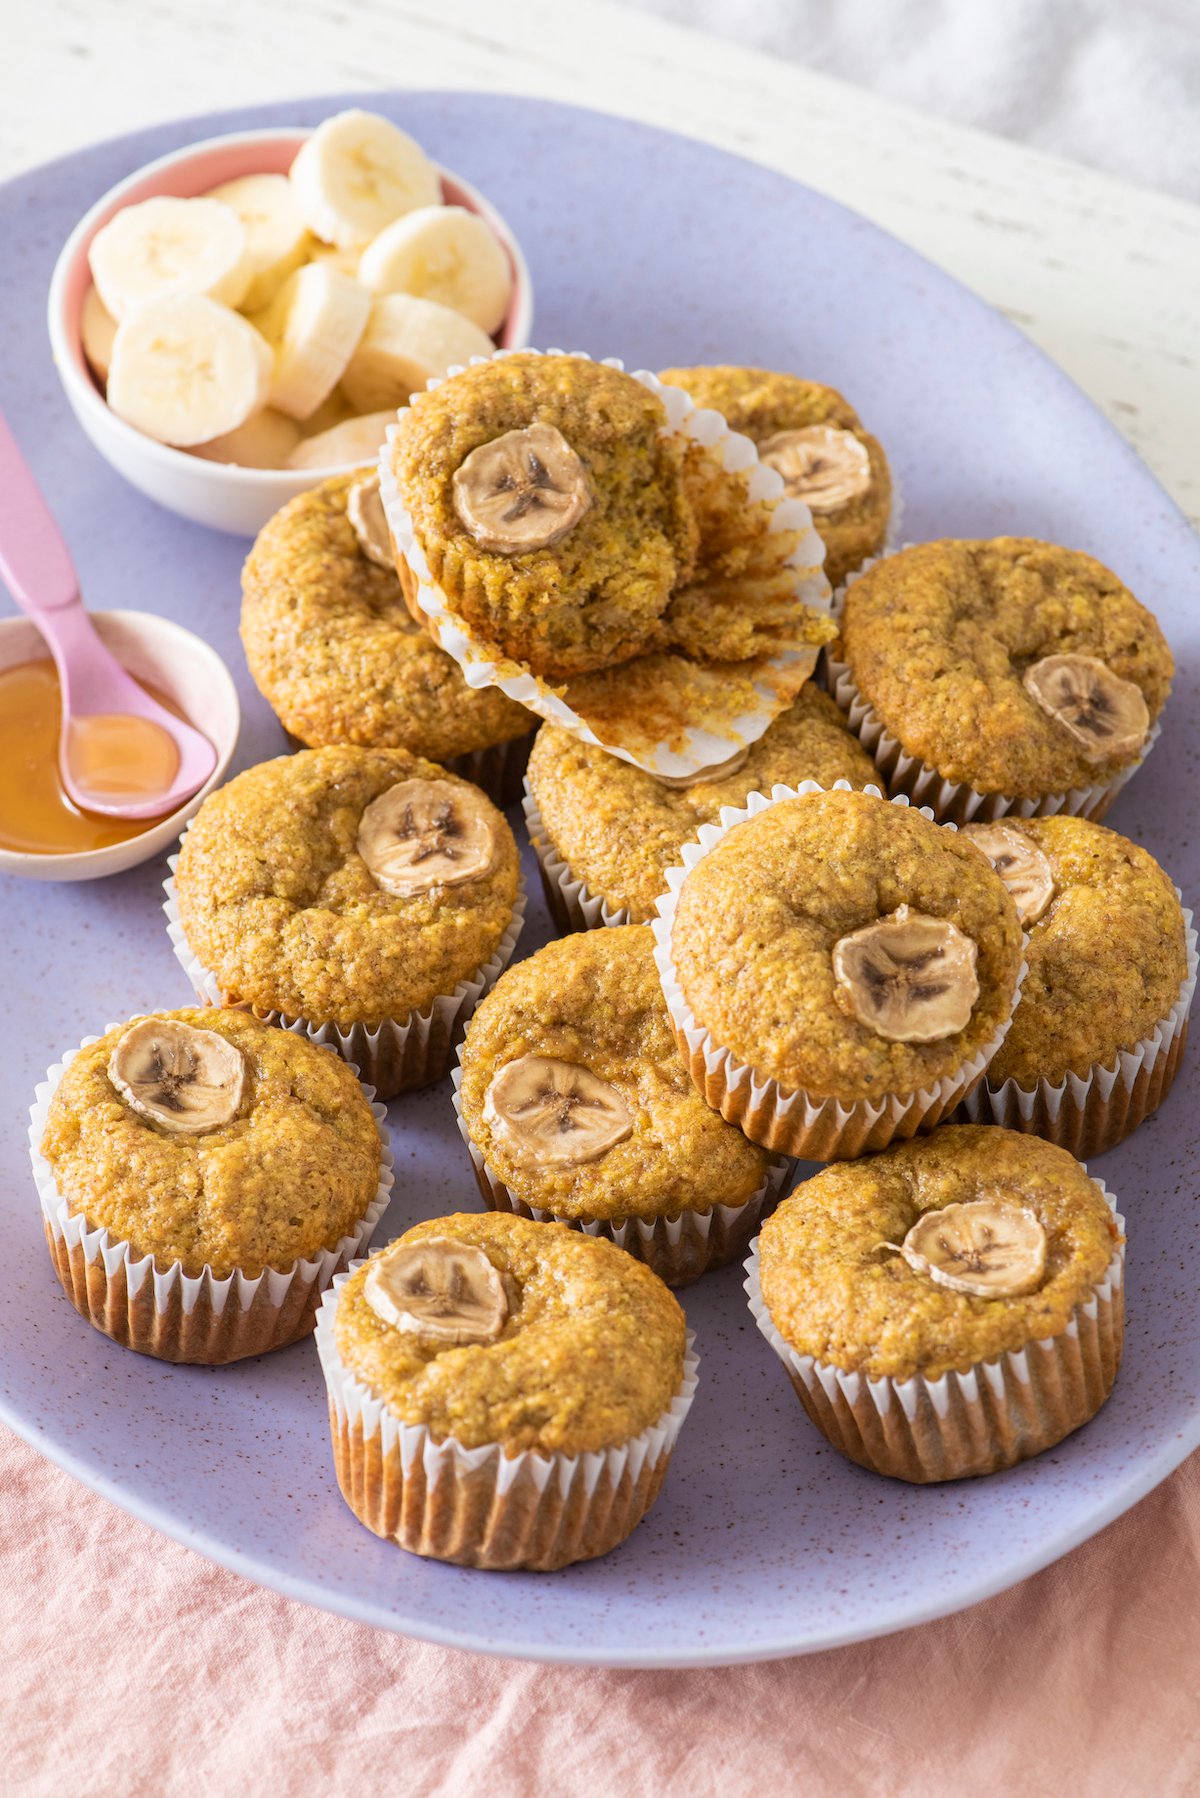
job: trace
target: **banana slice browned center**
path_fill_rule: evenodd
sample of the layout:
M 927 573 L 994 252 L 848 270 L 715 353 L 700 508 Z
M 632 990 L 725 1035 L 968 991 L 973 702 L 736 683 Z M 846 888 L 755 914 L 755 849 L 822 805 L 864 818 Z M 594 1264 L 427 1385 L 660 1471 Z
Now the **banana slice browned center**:
M 109 1058 L 108 1079 L 133 1111 L 173 1133 L 194 1135 L 215 1129 L 235 1118 L 242 1098 L 246 1065 L 241 1050 L 222 1035 L 177 1021 L 150 1017 L 138 1021 L 123 1033 Z
M 437 1342 L 456 1345 L 493 1342 L 500 1333 L 509 1313 L 502 1277 L 482 1249 L 444 1237 L 430 1237 L 417 1242 L 397 1244 L 373 1261 L 362 1289 L 367 1302 L 381 1320 L 393 1328 Z
M 772 434 L 759 445 L 760 459 L 781 474 L 788 495 L 802 499 L 813 512 L 827 514 L 841 509 L 867 492 L 872 481 L 868 449 L 852 432 L 825 425 L 814 425 Z
M 1049 655 L 1027 668 L 1022 683 L 1038 705 L 1075 738 L 1086 761 L 1102 762 L 1140 750 L 1150 729 L 1149 710 L 1139 686 L 1118 676 L 1101 660 L 1082 654 Z
M 901 1245 L 884 1245 L 897 1248 L 912 1268 L 952 1291 L 990 1299 L 1022 1296 L 1036 1290 L 1044 1279 L 1046 1267 L 1046 1232 L 1031 1209 L 1005 1200 L 984 1198 L 925 1212 L 910 1229 Z
M 347 493 L 347 517 L 355 533 L 362 553 L 374 563 L 395 572 L 395 561 L 385 513 L 380 493 L 379 473 L 374 471 L 352 484 Z
M 842 937 L 832 950 L 833 971 L 844 1005 L 864 1024 L 887 1040 L 922 1043 L 940 1040 L 965 1028 L 979 994 L 976 944 L 951 922 L 911 910 L 905 903 L 887 918 Z
M 1021 925 L 1031 926 L 1044 915 L 1054 896 L 1055 884 L 1049 860 L 1033 839 L 1015 825 L 1008 822 L 961 826 L 960 833 L 974 843 L 987 858 L 1013 898 Z
M 434 887 L 457 886 L 484 877 L 492 867 L 496 846 L 493 825 L 481 794 L 456 782 L 416 778 L 397 783 L 371 802 L 362 813 L 356 846 L 376 885 L 394 897 L 411 897 Z
M 594 1161 L 631 1134 L 633 1118 L 617 1090 L 584 1066 L 542 1056 L 526 1055 L 506 1065 L 492 1079 L 485 1099 L 484 1116 L 515 1158 L 521 1164 L 558 1166 Z
M 513 554 L 549 547 L 567 535 L 590 509 L 592 497 L 583 463 L 555 426 L 538 424 L 510 431 L 470 452 L 454 475 L 452 489 L 455 508 L 466 529 L 482 549 Z

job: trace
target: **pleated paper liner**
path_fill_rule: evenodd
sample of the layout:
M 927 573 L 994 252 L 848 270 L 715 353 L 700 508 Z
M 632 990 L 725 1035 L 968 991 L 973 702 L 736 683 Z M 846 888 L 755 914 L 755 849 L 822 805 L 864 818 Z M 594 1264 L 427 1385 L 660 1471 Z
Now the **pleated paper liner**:
M 800 640 L 748 663 L 708 663 L 676 653 L 648 653 L 612 670 L 555 687 L 471 633 L 437 587 L 390 468 L 393 426 L 380 456 L 380 491 L 407 602 L 415 618 L 459 665 L 470 687 L 494 685 L 531 711 L 630 762 L 666 776 L 681 776 L 724 760 L 761 736 L 815 669 L 819 648 Z M 671 432 L 691 439 L 720 461 L 727 472 L 745 472 L 748 505 L 769 504 L 773 508 L 767 534 L 794 530 L 800 540 L 786 562 L 796 570 L 796 599 L 815 612 L 829 613 L 832 592 L 821 568 L 825 550 L 804 502 L 784 497 L 782 477 L 759 461 L 754 443 L 731 430 L 718 412 L 697 408 L 683 390 L 665 386 L 649 371 L 635 371 L 633 377 L 662 400 Z M 462 369 L 454 368 L 426 385 L 430 392 Z M 620 361 L 608 358 L 605 365 L 620 368 Z
M 597 928 L 622 926 L 631 922 L 629 907 L 611 907 L 604 898 L 591 892 L 585 881 L 574 875 L 569 865 L 552 846 L 533 792 L 526 777 L 522 805 L 531 844 L 538 861 L 543 889 L 549 911 L 560 932 L 571 933 Z
M 453 1102 L 458 1128 L 469 1153 L 479 1190 L 490 1209 L 519 1215 L 541 1223 L 557 1224 L 608 1239 L 651 1268 L 668 1286 L 679 1287 L 692 1283 L 705 1273 L 739 1258 L 762 1221 L 779 1202 L 794 1170 L 788 1158 L 776 1157 L 762 1186 L 741 1206 L 714 1204 L 709 1212 L 685 1210 L 673 1216 L 631 1216 L 620 1222 L 602 1218 L 565 1216 L 528 1203 L 492 1173 L 470 1136 L 461 1103 L 461 1049 L 458 1066 L 453 1071 Z
M 735 826 L 783 801 L 827 789 L 807 780 L 798 787 L 774 786 L 771 796 L 751 794 L 744 809 L 723 808 L 720 823 L 702 826 L 697 839 L 683 847 L 681 865 L 667 871 L 668 891 L 658 900 L 659 916 L 653 923 L 656 962 L 677 1042 L 695 1084 L 709 1104 L 753 1141 L 779 1154 L 821 1161 L 856 1157 L 936 1126 L 974 1089 L 1007 1034 L 1028 967 L 1021 962 L 1011 1009 L 993 1037 L 951 1074 L 918 1091 L 844 1103 L 831 1097 L 815 1098 L 802 1090 L 790 1090 L 744 1063 L 697 1022 L 679 984 L 671 952 L 671 938 L 679 894 L 686 876 Z M 832 790 L 852 790 L 847 782 L 839 779 Z M 890 802 L 907 807 L 911 801 L 901 795 Z M 933 822 L 932 813 L 921 807 L 922 815 Z M 876 788 L 865 791 L 884 797 Z
M 287 1346 L 312 1331 L 319 1297 L 339 1271 L 365 1252 L 391 1197 L 394 1163 L 385 1128 L 385 1111 L 369 1085 L 363 1085 L 383 1143 L 378 1191 L 357 1226 L 332 1249 L 250 1277 L 238 1270 L 219 1278 L 207 1266 L 199 1276 L 186 1275 L 178 1259 L 160 1272 L 152 1254 L 139 1255 L 131 1244 L 70 1209 L 41 1150 L 49 1104 L 65 1071 L 80 1051 L 74 1049 L 50 1067 L 31 1108 L 29 1134 L 32 1171 L 39 1196 L 48 1248 L 63 1289 L 84 1318 L 123 1347 L 174 1363 L 220 1365 Z M 94 1035 L 83 1038 L 80 1049 L 100 1040 Z
M 994 1474 L 1046 1450 L 1086 1423 L 1099 1411 L 1112 1390 L 1121 1359 L 1124 1316 L 1124 1242 L 1119 1243 L 1103 1279 L 1075 1309 L 1064 1332 L 938 1378 L 872 1379 L 796 1351 L 780 1336 L 762 1296 L 758 1241 L 746 1263 L 745 1291 L 757 1326 L 783 1364 L 809 1418 L 836 1449 L 870 1471 L 917 1484 Z M 1093 1178 L 1123 1232 L 1124 1223 L 1102 1181 Z
M 522 735 L 472 751 L 446 758 L 437 764 L 451 773 L 476 785 L 502 810 L 521 802 L 525 772 L 536 731 L 530 730 Z M 291 747 L 301 751 L 309 746 L 290 732 L 284 732 Z
M 348 1027 L 316 1023 L 275 1010 L 251 1007 L 256 1017 L 333 1049 L 357 1068 L 383 1100 L 433 1084 L 449 1072 L 462 1031 L 481 998 L 491 989 L 510 960 L 523 925 L 527 891 L 521 878 L 510 924 L 492 956 L 468 979 L 459 982 L 452 993 L 436 997 L 426 1009 L 410 1012 L 406 1018 L 357 1023 Z M 202 1004 L 218 1006 L 240 1003 L 223 992 L 215 975 L 205 968 L 189 947 L 179 915 L 175 875 L 179 856 L 169 857 L 163 908 L 174 952 Z
M 1197 981 L 1197 938 L 1191 911 L 1185 910 L 1187 972 L 1174 1006 L 1149 1035 L 1128 1051 L 1120 1051 L 1111 1066 L 1093 1066 L 1085 1077 L 1069 1074 L 1055 1085 L 1043 1078 L 1032 1088 L 1022 1088 L 1012 1078 L 995 1087 L 985 1077 L 964 1102 L 963 1113 L 971 1123 L 994 1123 L 1043 1137 L 1069 1150 L 1079 1160 L 1098 1154 L 1124 1141 L 1165 1098 L 1179 1068 L 1187 1038 L 1188 1016 Z
M 334 1325 L 339 1289 L 360 1261 L 335 1279 L 317 1314 L 316 1343 L 326 1383 L 335 1468 L 342 1495 L 356 1517 L 374 1533 L 415 1554 L 481 1569 L 547 1571 L 605 1554 L 627 1538 L 655 1502 L 696 1389 L 698 1361 L 690 1331 L 680 1387 L 668 1410 L 643 1433 L 603 1452 L 572 1456 L 525 1451 L 508 1457 L 498 1445 L 467 1449 L 452 1438 L 436 1443 L 424 1426 L 405 1424 L 344 1364 L 336 1345 Z

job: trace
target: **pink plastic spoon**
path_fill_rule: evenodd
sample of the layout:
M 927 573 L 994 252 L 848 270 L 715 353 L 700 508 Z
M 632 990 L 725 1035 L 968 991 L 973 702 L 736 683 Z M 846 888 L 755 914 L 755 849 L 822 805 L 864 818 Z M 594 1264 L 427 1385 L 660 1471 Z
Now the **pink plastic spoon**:
M 0 576 L 16 603 L 36 623 L 54 658 L 63 698 L 58 771 L 71 802 L 84 810 L 124 819 L 156 818 L 173 812 L 204 784 L 216 764 L 216 750 L 206 737 L 153 700 L 118 663 L 99 638 L 84 607 L 68 549 L 7 424 L 0 413 Z M 135 759 L 132 771 L 111 755 L 114 747 Z

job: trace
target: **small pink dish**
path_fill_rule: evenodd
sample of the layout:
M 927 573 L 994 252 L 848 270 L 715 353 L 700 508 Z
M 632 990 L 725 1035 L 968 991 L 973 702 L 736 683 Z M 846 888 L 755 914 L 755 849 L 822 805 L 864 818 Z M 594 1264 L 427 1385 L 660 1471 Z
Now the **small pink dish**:
M 253 536 L 284 503 L 338 470 L 262 470 L 217 463 L 159 444 L 111 412 L 90 371 L 82 348 L 81 313 L 91 279 L 87 253 L 97 232 L 122 208 L 155 196 L 194 197 L 236 177 L 254 173 L 286 173 L 309 131 L 298 129 L 253 131 L 209 139 L 154 161 L 108 190 L 75 226 L 56 262 L 49 289 L 48 327 L 56 369 L 75 416 L 94 446 L 126 480 L 158 503 L 191 520 L 240 536 Z M 439 167 L 444 201 L 475 212 L 486 221 L 508 255 L 513 271 L 513 295 L 507 319 L 495 337 L 499 348 L 520 349 L 529 344 L 533 315 L 533 291 L 529 270 L 516 236 L 496 209 L 461 177 Z

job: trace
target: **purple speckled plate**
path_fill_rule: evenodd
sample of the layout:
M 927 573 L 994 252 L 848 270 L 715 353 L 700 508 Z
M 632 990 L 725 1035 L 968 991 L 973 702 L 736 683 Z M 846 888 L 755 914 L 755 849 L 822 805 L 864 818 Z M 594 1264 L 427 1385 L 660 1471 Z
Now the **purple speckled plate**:
M 1129 1220 L 1126 1362 L 1111 1402 L 1092 1425 L 1038 1461 L 987 1481 L 916 1490 L 846 1465 L 807 1424 L 778 1364 L 750 1320 L 736 1267 L 683 1294 L 701 1356 L 701 1385 L 660 1503 L 629 1543 L 605 1560 L 550 1575 L 484 1575 L 422 1561 L 374 1539 L 342 1505 L 332 1472 L 320 1375 L 311 1343 L 223 1371 L 172 1369 L 123 1351 L 81 1323 L 52 1275 L 25 1152 L 25 1109 L 47 1064 L 108 1020 L 188 1000 L 158 909 L 162 869 L 153 865 L 93 886 L 0 885 L 6 1028 L 0 1040 L 7 1115 L 0 1194 L 7 1272 L 0 1353 L 0 1414 L 77 1477 L 180 1541 L 281 1592 L 385 1628 L 495 1654 L 620 1665 L 676 1666 L 788 1655 L 880 1634 L 967 1606 L 1038 1569 L 1124 1511 L 1200 1444 L 1200 1212 L 1194 1189 L 1198 1119 L 1194 1059 L 1159 1115 L 1099 1166 Z M 1110 565 L 1162 618 L 1181 665 L 1161 744 L 1117 806 L 1111 822 L 1154 850 L 1192 900 L 1200 889 L 1200 849 L 1186 800 L 1196 789 L 1199 570 L 1196 539 L 1138 459 L 1076 388 L 995 313 L 908 250 L 843 209 L 770 172 L 699 144 L 582 111 L 478 94 L 392 94 L 255 109 L 144 132 L 45 167 L 0 190 L 0 399 L 70 539 L 93 607 L 138 606 L 177 618 L 213 642 L 239 678 L 245 717 L 239 766 L 284 751 L 283 734 L 246 677 L 237 637 L 240 545 L 155 509 L 100 460 L 72 421 L 52 368 L 42 319 L 51 264 L 71 225 L 102 190 L 152 157 L 218 131 L 317 120 L 344 104 L 377 104 L 501 205 L 528 252 L 538 299 L 535 341 L 623 356 L 631 367 L 728 360 L 803 371 L 843 387 L 890 450 L 906 495 L 906 536 L 1025 533 L 1088 549 Z M 381 1241 L 421 1217 L 479 1204 L 445 1088 L 392 1104 L 398 1190 Z M 523 946 L 528 952 L 550 934 L 538 901 Z

